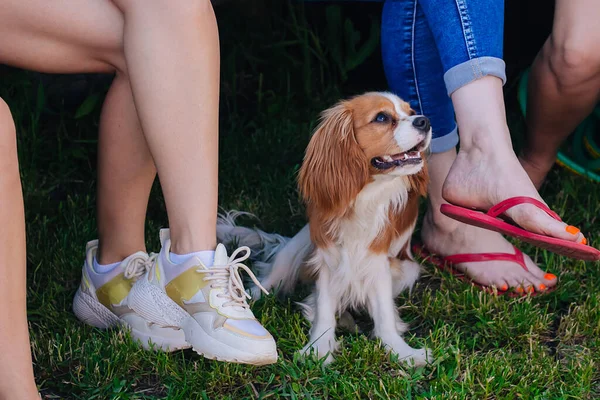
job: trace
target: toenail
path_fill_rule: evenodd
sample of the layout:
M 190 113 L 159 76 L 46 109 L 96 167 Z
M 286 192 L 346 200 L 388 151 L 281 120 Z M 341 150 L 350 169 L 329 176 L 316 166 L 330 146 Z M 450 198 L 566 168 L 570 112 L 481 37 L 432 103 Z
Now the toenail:
M 547 287 L 543 284 L 540 284 L 539 287 L 540 290 L 545 290 L 546 288 Z
M 527 292 L 532 293 L 535 291 L 534 287 L 530 286 L 527 287 Z
M 580 243 L 584 245 L 587 245 L 587 239 L 584 237 Z
M 556 279 L 556 276 L 555 275 L 550 273 L 546 273 L 544 276 L 544 279 L 547 280 L 552 280 Z
M 570 226 L 568 226 L 566 227 L 566 231 L 571 234 L 573 235 L 577 235 L 580 231 L 577 227 L 568 225 Z
M 516 292 L 521 293 L 523 292 L 523 288 L 520 286 L 516 288 Z
M 501 289 L 503 291 L 507 291 L 508 287 L 506 284 L 502 286 Z

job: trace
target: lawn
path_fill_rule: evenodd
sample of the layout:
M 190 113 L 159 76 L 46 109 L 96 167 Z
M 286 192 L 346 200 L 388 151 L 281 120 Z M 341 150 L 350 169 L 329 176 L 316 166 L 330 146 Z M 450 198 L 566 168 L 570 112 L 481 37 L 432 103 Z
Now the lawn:
M 8 101 L 16 120 L 28 233 L 28 314 L 37 382 L 45 399 L 254 399 L 263 398 L 316 399 L 408 399 L 412 398 L 483 399 L 591 399 L 600 397 L 600 272 L 597 264 L 574 261 L 520 244 L 544 268 L 560 277 L 558 290 L 536 298 L 513 299 L 485 294 L 423 263 L 425 272 L 412 295 L 401 295 L 397 303 L 403 318 L 412 324 L 406 340 L 415 347 L 426 345 L 434 350 L 436 361 L 425 369 L 409 369 L 388 356 L 380 344 L 361 333 L 341 331 L 342 343 L 336 362 L 328 367 L 298 358 L 296 352 L 306 343 L 309 328 L 292 301 L 301 298 L 303 288 L 289 301 L 267 296 L 253 305 L 254 312 L 279 343 L 279 363 L 259 368 L 205 360 L 189 350 L 170 354 L 141 351 L 123 331 L 102 331 L 80 324 L 71 311 L 71 301 L 79 283 L 86 241 L 95 239 L 95 184 L 96 134 L 100 104 L 110 78 L 52 77 L 6 68 L 0 70 L 0 95 Z M 306 6 L 279 1 L 262 1 L 247 10 L 217 9 L 222 35 L 222 95 L 220 161 L 220 208 L 250 211 L 261 221 L 244 220 L 266 230 L 290 236 L 305 223 L 304 209 L 296 192 L 295 176 L 319 112 L 343 96 L 386 87 L 376 42 L 372 37 L 371 18 L 377 23 L 380 4 L 327 7 L 321 4 Z M 542 192 L 551 207 L 585 232 L 593 245 L 599 247 L 600 186 L 556 168 Z M 168 223 L 158 181 L 148 205 L 147 240 L 149 250 L 158 251 L 158 229 Z M 506 86 L 509 121 L 517 143 L 524 123 L 515 104 L 515 84 Z M 363 318 L 363 327 L 368 331 L 370 322 Z M 245 21 L 232 23 L 241 14 Z

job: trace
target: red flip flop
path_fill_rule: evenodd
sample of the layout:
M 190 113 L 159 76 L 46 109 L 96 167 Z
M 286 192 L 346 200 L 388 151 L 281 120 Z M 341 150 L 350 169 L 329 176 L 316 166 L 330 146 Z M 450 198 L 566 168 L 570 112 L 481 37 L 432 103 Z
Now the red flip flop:
M 514 247 L 515 254 L 507 253 L 488 253 L 460 254 L 444 257 L 439 256 L 429 253 L 423 246 L 415 243 L 412 247 L 414 254 L 426 259 L 440 270 L 451 273 L 459 280 L 464 282 L 469 283 L 490 294 L 505 295 L 512 297 L 523 297 L 528 295 L 532 297 L 549 293 L 557 288 L 555 286 L 541 292 L 534 291 L 529 293 L 524 290 L 520 292 L 513 290 L 506 290 L 494 289 L 488 286 L 482 285 L 473 281 L 462 272 L 455 267 L 454 265 L 469 262 L 502 261 L 509 261 L 519 264 L 524 270 L 528 271 L 523 254 L 518 248 Z
M 512 207 L 523 204 L 531 204 L 541 209 L 556 220 L 562 221 L 560 217 L 543 203 L 535 199 L 528 197 L 513 197 L 499 203 L 488 210 L 487 213 L 472 209 L 450 204 L 443 204 L 440 209 L 443 214 L 454 219 L 467 224 L 494 231 L 517 238 L 525 242 L 551 251 L 564 256 L 587 261 L 596 261 L 600 260 L 600 250 L 582 243 L 577 243 L 562 239 L 547 236 L 531 232 L 509 222 L 511 220 L 503 214 Z

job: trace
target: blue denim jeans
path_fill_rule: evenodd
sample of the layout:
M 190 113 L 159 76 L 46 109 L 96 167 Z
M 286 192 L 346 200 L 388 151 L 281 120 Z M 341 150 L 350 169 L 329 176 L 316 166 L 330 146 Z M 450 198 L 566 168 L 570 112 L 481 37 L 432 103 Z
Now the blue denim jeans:
M 488 75 L 496 76 L 506 82 L 505 64 L 502 59 L 503 45 L 504 0 L 386 0 L 383 10 L 381 36 L 383 63 L 390 90 L 408 102 L 416 112 L 425 115 L 430 119 L 433 131 L 432 152 L 437 153 L 448 151 L 458 145 L 458 134 L 450 95 L 464 85 Z

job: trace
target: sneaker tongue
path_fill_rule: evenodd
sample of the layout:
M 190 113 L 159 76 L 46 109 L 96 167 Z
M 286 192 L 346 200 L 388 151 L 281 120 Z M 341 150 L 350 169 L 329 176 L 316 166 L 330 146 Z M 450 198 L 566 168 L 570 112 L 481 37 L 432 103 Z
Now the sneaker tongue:
M 220 243 L 219 243 L 216 248 L 214 258 L 214 264 L 215 266 L 219 266 L 227 264 L 228 260 L 228 257 L 226 249 L 224 245 Z

